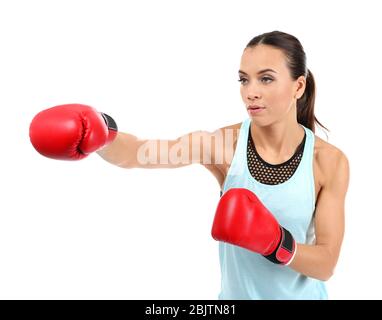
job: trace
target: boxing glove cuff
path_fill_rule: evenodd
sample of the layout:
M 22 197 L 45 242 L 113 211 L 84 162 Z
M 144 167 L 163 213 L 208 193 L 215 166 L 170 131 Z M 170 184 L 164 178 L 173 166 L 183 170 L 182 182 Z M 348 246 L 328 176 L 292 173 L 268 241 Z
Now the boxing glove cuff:
M 106 114 L 101 112 L 102 117 L 104 118 L 105 122 L 109 129 L 116 131 L 118 131 L 118 128 L 116 123 L 114 119 L 110 116 Z
M 106 144 L 108 144 L 112 142 L 115 138 L 117 134 L 118 130 L 117 124 L 116 123 L 114 119 L 110 116 L 104 113 L 100 112 L 107 126 L 109 131 L 108 138 Z
M 294 239 L 291 233 L 286 229 L 280 226 L 281 235 L 279 244 L 278 245 L 274 251 L 269 255 L 264 256 L 265 258 L 274 263 L 279 264 L 286 265 L 290 264 L 296 252 L 296 244 Z

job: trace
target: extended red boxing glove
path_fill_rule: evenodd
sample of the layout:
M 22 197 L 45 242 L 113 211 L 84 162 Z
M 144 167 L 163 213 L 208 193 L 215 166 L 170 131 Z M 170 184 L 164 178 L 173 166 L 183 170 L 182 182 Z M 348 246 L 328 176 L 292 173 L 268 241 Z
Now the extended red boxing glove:
M 270 211 L 265 207 L 254 193 L 247 189 L 243 188 L 231 188 L 221 198 L 218 204 L 215 215 L 211 234 L 214 239 L 242 247 L 262 255 L 269 260 L 277 264 L 287 265 L 291 263 L 296 251 L 296 243 L 291 233 L 280 225 Z
M 30 140 L 35 149 L 41 154 L 50 158 L 64 160 L 78 160 L 84 158 L 93 152 L 108 144 L 114 140 L 117 134 L 118 130 L 116 123 L 111 117 L 89 106 L 80 104 L 67 104 L 53 107 L 39 112 L 33 119 L 30 125 L 29 132 Z

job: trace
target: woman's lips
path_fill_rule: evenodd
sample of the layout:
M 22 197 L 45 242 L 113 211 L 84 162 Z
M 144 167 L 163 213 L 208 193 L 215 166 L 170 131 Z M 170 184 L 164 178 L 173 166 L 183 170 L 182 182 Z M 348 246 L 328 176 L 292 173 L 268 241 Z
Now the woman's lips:
M 249 104 L 248 109 L 255 109 L 260 108 L 264 108 L 264 107 L 257 105 L 250 105 Z
M 258 114 L 259 113 L 266 108 L 259 106 L 254 105 L 256 106 L 249 106 L 248 108 L 248 112 L 252 115 Z

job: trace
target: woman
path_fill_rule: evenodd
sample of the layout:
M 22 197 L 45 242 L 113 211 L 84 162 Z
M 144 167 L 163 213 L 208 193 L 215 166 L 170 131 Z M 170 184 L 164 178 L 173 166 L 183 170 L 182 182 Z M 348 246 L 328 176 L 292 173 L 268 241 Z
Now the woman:
M 243 51 L 239 70 L 240 92 L 249 116 L 243 122 L 220 128 L 214 132 L 196 131 L 174 140 L 141 140 L 131 134 L 119 132 L 112 118 L 90 107 L 81 105 L 67 105 L 50 108 L 38 114 L 31 123 L 30 136 L 32 143 L 39 152 L 46 156 L 58 159 L 80 159 L 95 151 L 108 162 L 124 168 L 176 168 L 194 163 L 200 163 L 215 176 L 221 188 L 222 201 L 228 190 L 244 189 L 257 197 L 260 204 L 272 221 L 289 231 L 293 238 L 293 253 L 286 263 L 274 263 L 262 255 L 228 239 L 218 242 L 222 277 L 220 299 L 328 299 L 325 281 L 332 277 L 339 255 L 344 233 L 344 204 L 349 181 L 349 166 L 347 158 L 340 149 L 324 141 L 315 135 L 315 122 L 321 125 L 314 115 L 315 85 L 313 76 L 306 66 L 306 56 L 300 43 L 294 36 L 278 31 L 274 31 L 254 37 Z M 256 225 L 248 233 L 256 233 Z

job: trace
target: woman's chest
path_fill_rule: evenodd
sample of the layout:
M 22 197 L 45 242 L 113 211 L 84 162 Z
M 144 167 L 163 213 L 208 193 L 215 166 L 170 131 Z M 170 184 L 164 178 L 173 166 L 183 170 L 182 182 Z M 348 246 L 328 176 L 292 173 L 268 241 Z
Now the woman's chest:
M 322 165 L 319 160 L 321 156 L 322 150 L 319 142 L 315 144 L 314 149 L 312 169 L 313 171 L 315 191 L 315 198 L 316 202 L 322 188 L 324 179 Z M 217 179 L 220 186 L 221 190 L 223 190 L 224 183 L 228 174 L 229 169 L 232 162 L 233 155 L 231 159 L 227 159 L 228 161 L 213 168 L 214 167 L 208 168 L 211 172 Z M 234 155 L 236 144 L 235 142 L 233 152 L 230 154 Z

